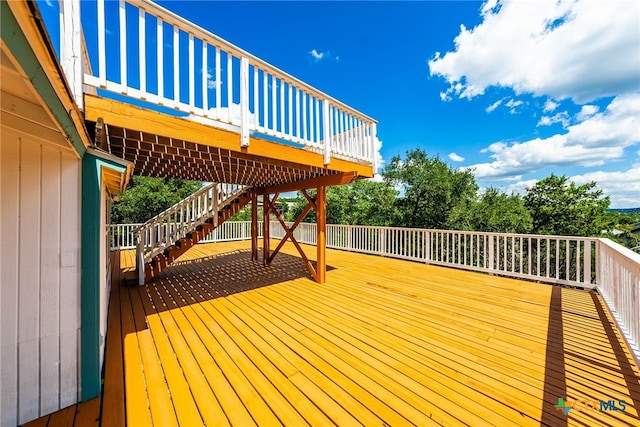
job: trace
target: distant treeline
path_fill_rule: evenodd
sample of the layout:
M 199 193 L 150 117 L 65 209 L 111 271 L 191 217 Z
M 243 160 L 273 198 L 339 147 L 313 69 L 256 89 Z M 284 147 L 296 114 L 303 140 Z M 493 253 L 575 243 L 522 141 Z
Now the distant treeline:
M 640 207 L 636 207 L 638 208 L 609 208 L 608 211 L 612 212 L 616 212 L 626 214 L 640 214 Z
M 508 194 L 496 188 L 480 189 L 471 170 L 460 170 L 449 165 L 436 156 L 430 156 L 420 148 L 406 152 L 405 158 L 395 157 L 381 170 L 381 180 L 359 180 L 349 185 L 332 187 L 327 190 L 327 222 L 335 224 L 382 226 L 498 232 L 543 234 L 573 236 L 606 236 L 634 250 L 640 250 L 640 236 L 633 233 L 635 224 L 640 222 L 640 208 L 628 209 L 609 209 L 610 199 L 592 182 L 577 186 L 565 176 L 551 175 L 539 181 L 523 194 Z M 112 223 L 135 223 L 144 222 L 200 188 L 201 182 L 156 178 L 134 177 L 131 186 L 112 207 Z M 300 194 L 292 201 L 278 203 L 278 210 L 283 212 L 286 220 L 295 221 L 307 204 L 307 199 Z M 250 211 L 246 208 L 235 216 L 234 220 L 250 220 Z M 315 222 L 315 212 L 311 210 L 304 222 Z

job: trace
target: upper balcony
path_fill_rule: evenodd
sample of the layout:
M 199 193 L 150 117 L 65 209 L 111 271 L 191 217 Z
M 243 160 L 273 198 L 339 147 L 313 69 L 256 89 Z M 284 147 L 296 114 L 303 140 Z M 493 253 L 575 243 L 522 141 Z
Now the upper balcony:
M 376 167 L 376 121 L 206 30 L 147 0 L 123 0 L 116 2 L 100 0 L 94 2 L 59 2 L 60 55 L 64 70 L 91 132 L 95 131 L 96 144 L 113 154 L 134 163 L 134 175 L 163 176 L 264 187 L 303 180 L 341 172 L 353 172 L 360 177 L 372 177 Z

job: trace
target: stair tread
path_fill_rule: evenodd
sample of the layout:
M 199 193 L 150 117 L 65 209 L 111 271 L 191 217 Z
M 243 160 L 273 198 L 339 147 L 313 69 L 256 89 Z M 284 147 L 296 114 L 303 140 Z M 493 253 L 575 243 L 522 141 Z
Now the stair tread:
M 237 195 L 223 206 L 218 209 L 218 220 L 214 222 L 214 217 L 212 216 L 196 226 L 193 222 L 194 227 L 186 233 L 172 245 L 163 244 L 160 249 L 165 248 L 151 260 L 145 264 L 145 282 L 154 277 L 181 255 L 192 247 L 245 206 L 251 201 L 251 194 L 254 190 L 250 189 Z M 145 255 L 154 252 L 148 250 Z

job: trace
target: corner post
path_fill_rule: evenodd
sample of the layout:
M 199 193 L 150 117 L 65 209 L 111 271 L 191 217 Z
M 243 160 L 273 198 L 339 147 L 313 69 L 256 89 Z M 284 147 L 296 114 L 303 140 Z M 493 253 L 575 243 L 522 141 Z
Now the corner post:
M 371 125 L 370 143 L 371 157 L 371 161 L 374 174 L 376 174 L 378 166 L 377 163 L 377 153 L 376 149 L 377 137 L 377 125 L 374 121 Z
M 80 10 L 80 0 L 73 0 L 61 2 L 61 21 L 62 25 L 60 37 L 61 37 L 61 63 L 66 78 L 77 106 L 82 110 L 84 109 L 83 103 L 82 78 L 82 56 Z
M 240 97 L 241 119 L 241 147 L 248 147 L 250 143 L 250 125 L 249 120 L 250 120 L 249 97 L 249 62 L 248 58 L 243 56 L 241 59 L 240 70 Z M 258 84 L 255 81 L 254 84 Z
M 330 163 L 331 157 L 331 134 L 332 130 L 331 121 L 331 113 L 329 101 L 328 99 L 322 100 L 323 110 L 323 124 L 324 146 L 324 164 L 327 165 Z
M 317 276 L 316 278 L 318 283 L 325 283 L 326 279 L 326 186 L 319 186 L 317 190 L 316 203 L 317 225 L 317 263 L 316 270 Z

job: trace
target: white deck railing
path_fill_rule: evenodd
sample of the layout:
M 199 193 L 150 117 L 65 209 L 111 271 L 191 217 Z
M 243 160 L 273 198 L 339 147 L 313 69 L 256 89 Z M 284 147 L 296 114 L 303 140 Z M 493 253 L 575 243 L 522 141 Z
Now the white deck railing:
M 591 238 L 474 232 L 362 226 L 327 225 L 327 247 L 404 259 L 492 273 L 533 280 L 590 288 L 595 287 L 595 258 L 597 239 Z M 316 224 L 302 223 L 293 234 L 301 243 L 316 244 Z M 284 232 L 278 222 L 271 222 L 272 237 L 284 237 Z
M 91 10 L 86 15 L 96 20 L 82 22 L 92 66 L 83 76 L 83 83 L 94 90 L 98 88 L 176 110 L 192 120 L 241 133 L 241 146 L 248 146 L 250 134 L 261 135 L 323 154 L 327 165 L 333 156 L 375 166 L 376 150 L 376 121 L 185 19 L 147 0 L 121 0 L 117 2 L 98 0 L 94 2 L 81 2 L 82 8 Z M 61 24 L 67 14 L 76 12 L 68 5 L 77 4 L 76 0 L 61 4 Z
M 188 197 L 131 231 L 135 235 L 139 256 L 143 257 L 143 263 L 149 262 L 151 259 L 182 238 L 188 233 L 211 218 L 213 218 L 214 224 L 217 225 L 217 214 L 219 210 L 239 196 L 246 190 L 245 186 L 221 183 L 214 183 L 202 188 Z M 130 237 L 126 237 L 127 242 Z
M 635 354 L 636 360 L 640 365 L 640 255 L 608 239 L 599 239 L 597 265 L 598 288 L 615 319 L 629 346 Z
M 380 227 L 337 225 L 327 225 L 327 247 L 422 262 L 437 265 L 466 269 L 549 283 L 568 285 L 588 289 L 597 288 L 614 316 L 637 360 L 640 360 L 640 255 L 633 252 L 607 239 L 575 237 L 495 233 Z M 213 242 L 250 239 L 250 222 L 226 222 L 202 242 Z M 302 223 L 294 232 L 294 237 L 301 243 L 316 245 L 316 224 Z M 119 230 L 111 235 L 121 236 L 111 242 L 115 245 L 132 240 L 122 235 L 132 228 L 126 225 L 113 225 L 112 229 Z M 278 221 L 271 221 L 270 226 L 272 238 L 281 238 L 286 234 Z M 259 225 L 260 238 L 262 229 Z
M 110 246 L 110 250 L 131 249 L 136 248 L 136 235 L 135 230 L 139 229 L 144 223 L 133 223 L 131 224 L 112 224 L 108 225 Z

